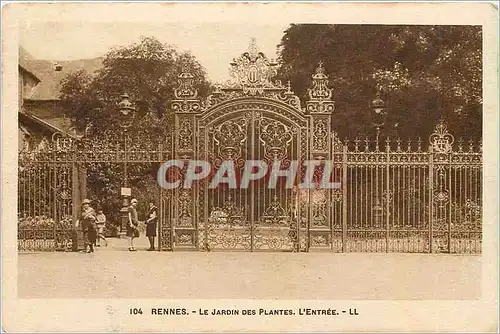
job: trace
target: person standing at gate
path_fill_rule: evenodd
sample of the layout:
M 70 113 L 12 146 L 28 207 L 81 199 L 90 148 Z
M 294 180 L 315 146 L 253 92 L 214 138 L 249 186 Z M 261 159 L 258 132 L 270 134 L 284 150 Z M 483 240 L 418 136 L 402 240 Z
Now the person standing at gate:
M 137 209 L 136 209 L 138 201 L 135 198 L 131 200 L 131 203 L 128 209 L 128 218 L 127 231 L 127 235 L 129 238 L 129 251 L 136 251 L 133 241 L 134 241 L 134 238 L 139 237 L 138 222 L 138 218 Z
M 152 201 L 149 204 L 149 209 L 146 222 L 146 235 L 148 238 L 150 244 L 150 248 L 146 250 L 150 251 L 154 251 L 155 250 L 154 243 L 156 235 L 157 227 L 157 222 L 158 218 L 157 208 Z
M 96 240 L 97 233 L 96 220 L 96 214 L 94 209 L 90 207 L 90 200 L 84 199 L 82 203 L 82 207 L 81 220 L 82 228 L 84 235 L 85 250 L 89 253 L 94 252 L 94 244 Z M 87 251 L 87 247 L 89 248 Z

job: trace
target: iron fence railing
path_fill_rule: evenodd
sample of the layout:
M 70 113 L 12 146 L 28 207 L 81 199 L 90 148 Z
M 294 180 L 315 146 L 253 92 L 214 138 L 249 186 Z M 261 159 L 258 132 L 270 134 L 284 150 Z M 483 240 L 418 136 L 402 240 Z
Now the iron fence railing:
M 259 189 L 234 193 L 215 189 L 205 193 L 201 182 L 194 190 L 175 192 L 159 189 L 159 243 L 162 250 L 195 248 L 201 250 L 216 246 L 222 249 L 258 250 L 261 242 L 270 250 L 351 252 L 416 252 L 481 253 L 482 232 L 482 152 L 480 144 L 452 145 L 453 139 L 441 122 L 430 138 L 428 149 L 422 149 L 420 141 L 403 145 L 398 141 L 387 141 L 381 146 L 368 140 L 342 143 L 333 137 L 331 143 L 332 181 L 340 181 L 341 189 L 296 190 L 291 191 L 280 190 L 267 194 L 263 183 L 258 183 Z M 59 156 L 77 156 L 79 152 L 76 146 L 61 152 L 54 146 L 41 153 L 21 154 L 19 164 L 18 203 L 19 218 L 18 229 L 18 251 L 64 251 L 78 249 L 76 222 L 79 205 L 73 189 L 75 164 L 71 159 L 61 160 Z M 148 150 L 137 150 L 146 160 L 135 159 L 134 163 L 158 163 L 171 154 L 165 153 L 162 145 Z M 228 194 L 233 200 L 233 211 L 241 206 L 237 219 L 233 219 L 234 213 L 227 212 L 228 226 L 216 224 L 212 216 L 217 212 L 224 217 L 224 208 L 230 204 Z M 279 217 L 270 216 L 266 208 L 274 206 L 280 213 Z M 219 211 L 212 213 L 210 206 L 204 207 L 206 201 Z

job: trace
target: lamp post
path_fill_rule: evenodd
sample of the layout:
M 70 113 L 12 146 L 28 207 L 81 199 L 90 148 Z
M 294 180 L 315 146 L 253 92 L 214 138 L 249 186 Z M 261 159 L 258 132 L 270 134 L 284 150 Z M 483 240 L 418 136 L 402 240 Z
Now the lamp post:
M 376 141 L 375 143 L 377 152 L 379 149 L 379 144 L 380 128 L 384 126 L 386 121 L 387 113 L 386 104 L 381 98 L 381 91 L 378 87 L 375 99 L 371 101 L 372 113 L 372 124 L 376 129 Z M 372 209 L 375 220 L 375 228 L 379 228 L 381 227 L 384 210 L 384 207 L 380 204 L 382 204 L 379 199 L 379 192 L 377 186 L 375 204 Z
M 387 115 L 387 111 L 385 102 L 381 99 L 380 95 L 381 95 L 380 89 L 378 89 L 376 95 L 375 99 L 372 101 L 371 105 L 373 113 L 372 116 L 372 123 L 376 130 L 376 144 L 378 148 L 379 142 L 380 128 L 385 125 Z
M 129 198 L 131 195 L 131 190 L 128 186 L 127 155 L 128 147 L 127 149 L 128 129 L 132 124 L 134 120 L 135 116 L 135 108 L 130 100 L 129 95 L 125 93 L 121 95 L 121 100 L 118 105 L 118 111 L 119 109 L 118 118 L 120 127 L 123 129 L 122 133 L 124 149 L 124 176 L 123 185 L 121 188 L 121 195 L 123 200 L 122 205 L 123 205 L 120 211 L 122 220 L 120 228 L 120 232 L 122 232 L 126 226 L 127 222 L 128 214 Z

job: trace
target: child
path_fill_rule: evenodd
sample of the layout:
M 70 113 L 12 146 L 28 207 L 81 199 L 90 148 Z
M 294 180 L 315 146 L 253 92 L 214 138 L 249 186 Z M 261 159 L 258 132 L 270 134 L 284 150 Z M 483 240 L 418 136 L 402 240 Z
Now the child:
M 98 234 L 97 237 L 97 247 L 100 247 L 100 241 L 102 238 L 105 242 L 104 230 L 106 222 L 106 216 L 104 215 L 102 210 L 99 210 L 97 216 L 96 215 L 97 223 Z

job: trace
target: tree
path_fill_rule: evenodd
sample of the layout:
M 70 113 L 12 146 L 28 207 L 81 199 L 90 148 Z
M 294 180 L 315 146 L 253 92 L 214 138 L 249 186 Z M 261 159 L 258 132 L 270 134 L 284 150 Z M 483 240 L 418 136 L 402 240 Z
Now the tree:
M 94 74 L 79 71 L 69 75 L 63 80 L 60 98 L 64 110 L 74 121 L 75 128 L 81 131 L 86 130 L 87 138 L 97 143 L 122 145 L 122 130 L 117 121 L 118 104 L 123 93 L 127 93 L 136 104 L 137 116 L 128 131 L 131 139 L 129 145 L 136 143 L 135 139 L 140 138 L 140 145 L 153 145 L 165 139 L 166 133 L 172 130 L 173 118 L 167 107 L 169 101 L 173 98 L 178 76 L 184 69 L 188 69 L 196 78 L 194 83 L 201 98 L 207 95 L 210 87 L 203 68 L 190 53 L 180 53 L 170 46 L 150 37 L 142 37 L 139 43 L 110 50 L 103 59 L 102 68 Z M 122 205 L 119 196 L 124 177 L 123 165 L 107 163 L 94 163 L 87 166 L 87 182 L 88 196 L 96 202 L 109 216 L 114 222 L 119 219 L 118 211 Z M 148 163 L 128 163 L 128 177 L 133 196 L 141 196 L 141 202 L 154 199 L 155 171 L 158 166 Z
M 103 60 L 102 68 L 93 75 L 81 71 L 70 74 L 63 80 L 60 98 L 65 111 L 74 119 L 76 128 L 83 131 L 92 122 L 92 134 L 97 135 L 104 132 L 120 132 L 116 119 L 117 105 L 123 92 L 129 94 L 132 100 L 136 102 L 139 116 L 151 113 L 167 126 L 169 122 L 167 104 L 173 97 L 173 91 L 177 84 L 177 78 L 183 67 L 187 67 L 195 77 L 195 86 L 199 92 L 200 96 L 206 96 L 210 88 L 204 69 L 190 53 L 180 53 L 168 44 L 164 44 L 151 37 L 142 37 L 140 42 L 127 46 L 113 49 L 107 53 Z M 136 126 L 131 129 L 132 132 L 141 127 Z
M 481 138 L 482 51 L 481 28 L 474 26 L 417 26 L 365 25 L 321 25 L 303 24 L 290 26 L 286 31 L 278 48 L 281 65 L 279 76 L 282 81 L 290 80 L 295 91 L 304 101 L 311 81 L 310 77 L 319 61 L 323 61 L 330 78 L 330 84 L 333 89 L 336 108 L 332 121 L 333 128 L 343 137 L 372 136 L 374 132 L 371 122 L 369 102 L 374 98 L 377 87 L 381 89 L 384 100 L 388 103 L 389 115 L 385 126 L 382 130 L 382 135 L 420 137 L 424 138 L 429 135 L 440 117 L 444 118 L 454 136 Z
M 74 122 L 73 126 L 75 126 L 77 130 L 84 131 L 87 125 L 92 122 L 93 111 L 101 105 L 92 94 L 91 86 L 93 82 L 93 77 L 89 73 L 82 69 L 69 74 L 61 80 L 61 86 L 60 99 L 66 115 L 69 115 Z

